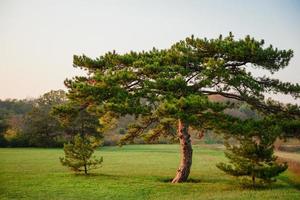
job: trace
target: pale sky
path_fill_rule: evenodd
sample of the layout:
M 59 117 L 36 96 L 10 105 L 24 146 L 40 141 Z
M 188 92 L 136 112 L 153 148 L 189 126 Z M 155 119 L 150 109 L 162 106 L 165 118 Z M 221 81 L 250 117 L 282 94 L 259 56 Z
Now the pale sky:
M 148 0 L 150 1 L 134 0 L 105 1 L 87 0 L 0 0 L 0 99 L 15 98 L 37 97 L 50 90 L 64 89 L 63 81 L 81 72 L 72 68 L 72 54 L 85 54 L 91 57 L 96 57 L 114 49 L 120 53 L 132 50 L 148 50 L 153 47 L 166 48 L 172 44 L 192 34 L 198 37 L 216 38 L 220 34 L 227 35 L 231 30 L 237 38 L 243 37 L 248 34 L 258 39 L 264 39 L 267 44 L 272 44 L 280 49 L 293 49 L 295 54 L 289 66 L 281 72 L 275 74 L 274 77 L 295 83 L 300 82 L 300 1 L 294 0 L 209 0 L 198 1 L 186 0 L 179 1 Z M 276 96 L 273 98 L 291 103 L 293 99 L 282 96 Z M 300 103 L 299 99 L 295 102 Z

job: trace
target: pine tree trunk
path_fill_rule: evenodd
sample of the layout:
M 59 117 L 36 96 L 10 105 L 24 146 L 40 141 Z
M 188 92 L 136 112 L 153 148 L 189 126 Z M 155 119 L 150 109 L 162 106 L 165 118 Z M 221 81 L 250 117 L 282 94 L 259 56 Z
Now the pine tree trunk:
M 255 185 L 255 177 L 256 176 L 252 175 L 252 183 L 254 187 Z
M 87 170 L 87 166 L 88 165 L 84 164 L 84 172 L 86 176 L 88 174 Z
M 181 153 L 181 160 L 180 165 L 177 171 L 177 173 L 175 177 L 172 181 L 172 183 L 178 183 L 187 181 L 192 163 L 192 155 L 193 149 L 192 151 L 192 146 L 190 138 L 190 134 L 188 132 L 189 125 L 181 120 L 178 120 L 178 135 L 180 143 Z

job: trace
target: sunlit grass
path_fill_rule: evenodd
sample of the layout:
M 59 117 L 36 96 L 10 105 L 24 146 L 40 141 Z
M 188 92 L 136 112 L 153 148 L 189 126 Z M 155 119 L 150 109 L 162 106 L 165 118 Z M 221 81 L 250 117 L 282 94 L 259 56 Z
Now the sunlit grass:
M 172 184 L 168 182 L 175 174 L 177 166 L 179 162 L 179 149 L 177 145 L 131 145 L 120 148 L 118 147 L 105 147 L 95 153 L 96 155 L 104 157 L 103 167 L 94 171 L 88 176 L 73 174 L 64 167 L 60 165 L 58 158 L 63 155 L 62 149 L 0 149 L 0 165 L 1 169 L 0 174 L 0 199 L 173 199 L 291 199 L 300 199 L 299 179 L 289 172 L 286 172 L 279 177 L 278 181 L 269 188 L 265 189 L 244 189 L 235 178 L 226 175 L 215 167 L 215 163 L 226 160 L 225 159 L 222 151 L 209 149 L 201 146 L 194 146 L 194 154 L 193 165 L 190 177 L 190 182 L 182 184 Z

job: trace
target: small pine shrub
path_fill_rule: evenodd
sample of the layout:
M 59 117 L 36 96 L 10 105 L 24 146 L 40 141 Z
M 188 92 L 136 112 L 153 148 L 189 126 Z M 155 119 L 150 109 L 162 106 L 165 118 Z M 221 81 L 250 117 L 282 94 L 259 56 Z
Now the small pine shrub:
M 231 175 L 238 177 L 250 177 L 244 179 L 244 183 L 248 184 L 246 180 L 251 180 L 253 186 L 257 186 L 256 180 L 259 179 L 261 184 L 270 183 L 276 181 L 275 177 L 287 169 L 287 164 L 281 164 L 276 162 L 277 158 L 274 154 L 274 148 L 273 144 L 275 140 L 274 136 L 267 134 L 262 134 L 258 136 L 251 136 L 235 137 L 239 144 L 234 144 L 232 145 L 228 143 L 225 144 L 227 150 L 225 153 L 226 157 L 230 160 L 230 164 L 222 163 L 217 164 L 217 167 L 223 171 Z
M 89 170 L 98 168 L 100 167 L 102 162 L 103 162 L 103 157 L 97 158 L 93 156 L 92 156 L 95 150 L 99 145 L 99 142 L 93 140 L 93 138 L 86 136 L 80 136 L 79 134 L 75 136 L 74 141 L 66 144 L 64 144 L 64 149 L 65 157 L 61 157 L 60 160 L 61 164 L 71 169 L 72 171 L 79 172 L 83 171 L 85 175 L 87 175 Z

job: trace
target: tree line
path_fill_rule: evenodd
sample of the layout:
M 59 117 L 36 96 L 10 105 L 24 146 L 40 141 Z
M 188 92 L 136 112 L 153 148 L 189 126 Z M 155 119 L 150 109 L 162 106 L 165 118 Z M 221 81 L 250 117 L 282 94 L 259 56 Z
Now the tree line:
M 64 143 L 70 141 L 78 132 L 83 134 L 86 132 L 97 137 L 101 138 L 102 136 L 98 129 L 99 127 L 98 118 L 84 110 L 77 111 L 76 105 L 73 105 L 72 110 L 73 108 L 72 119 L 68 122 L 64 121 L 61 117 L 55 114 L 55 106 L 68 105 L 71 110 L 66 94 L 63 90 L 49 91 L 37 99 L 17 100 L 0 100 L 0 147 L 62 147 Z

